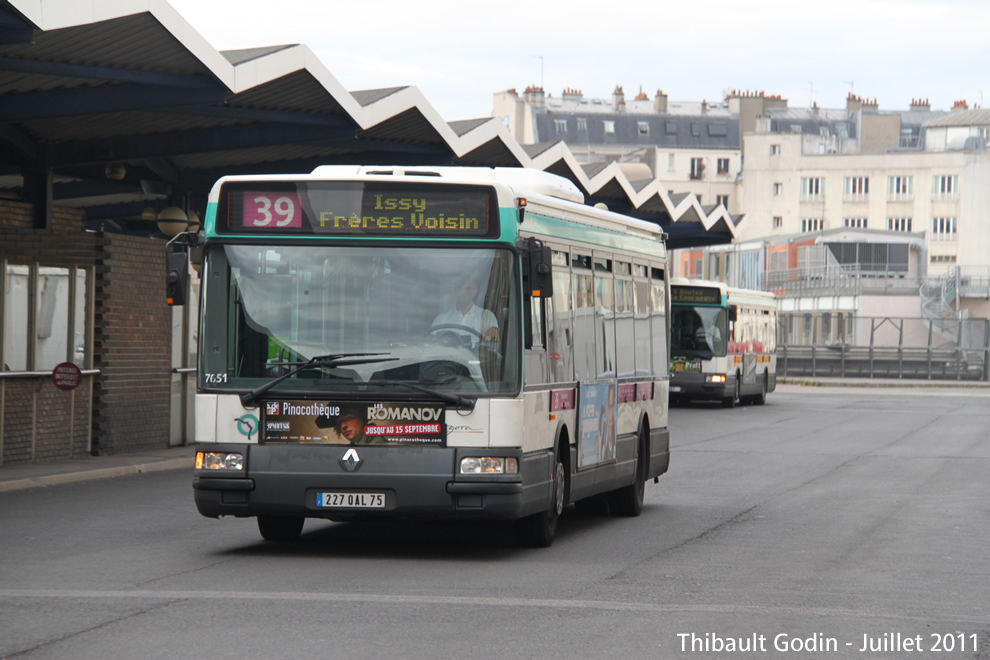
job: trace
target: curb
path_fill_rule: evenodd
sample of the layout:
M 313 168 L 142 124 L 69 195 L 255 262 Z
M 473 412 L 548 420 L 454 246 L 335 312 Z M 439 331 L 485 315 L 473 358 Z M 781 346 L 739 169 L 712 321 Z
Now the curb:
M 48 487 L 86 481 L 180 469 L 193 469 L 193 459 L 189 457 L 179 459 L 170 459 L 149 463 L 102 468 L 57 474 L 0 481 L 0 493 L 23 490 L 40 487 Z
M 813 378 L 802 378 L 798 379 L 784 378 L 777 378 L 776 383 L 804 387 L 852 387 L 875 388 L 930 388 L 953 389 L 986 389 L 990 388 L 986 382 L 975 381 L 900 381 L 896 380 L 890 381 L 885 380 L 879 381 L 849 380 L 820 380 Z

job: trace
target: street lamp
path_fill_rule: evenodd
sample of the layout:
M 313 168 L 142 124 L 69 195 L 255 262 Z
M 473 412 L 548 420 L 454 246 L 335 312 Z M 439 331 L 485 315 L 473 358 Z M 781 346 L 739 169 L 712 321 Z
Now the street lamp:
M 178 207 L 171 206 L 165 208 L 159 212 L 157 220 L 160 231 L 168 237 L 173 237 L 187 230 L 189 226 L 189 219 L 185 211 Z

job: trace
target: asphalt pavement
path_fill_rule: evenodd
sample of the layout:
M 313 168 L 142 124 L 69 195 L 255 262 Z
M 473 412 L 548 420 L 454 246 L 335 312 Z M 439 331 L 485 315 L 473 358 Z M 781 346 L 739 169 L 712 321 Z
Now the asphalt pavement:
M 117 477 L 152 472 L 181 469 L 193 469 L 194 447 L 190 445 L 165 448 L 156 450 L 100 456 L 89 456 L 56 462 L 9 465 L 0 465 L 0 492 L 5 492 Z M 918 380 L 912 379 L 870 379 L 796 377 L 792 378 L 778 378 L 778 386 L 807 388 L 860 387 L 893 388 L 903 387 L 926 388 L 960 388 L 985 390 L 990 396 L 990 383 L 982 381 Z

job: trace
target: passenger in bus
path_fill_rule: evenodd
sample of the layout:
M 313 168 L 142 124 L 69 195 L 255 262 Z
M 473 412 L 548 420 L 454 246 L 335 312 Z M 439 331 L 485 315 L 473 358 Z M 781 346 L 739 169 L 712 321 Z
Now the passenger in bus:
M 478 292 L 478 283 L 473 279 L 467 278 L 460 281 L 455 292 L 455 303 L 453 307 L 437 315 L 433 321 L 432 327 L 437 328 L 437 332 L 451 332 L 461 339 L 461 344 L 476 349 L 480 341 L 496 341 L 498 337 L 498 324 L 495 316 L 490 310 L 482 308 L 475 304 L 475 298 Z M 474 330 L 474 333 L 454 327 L 442 328 L 437 326 L 460 326 Z

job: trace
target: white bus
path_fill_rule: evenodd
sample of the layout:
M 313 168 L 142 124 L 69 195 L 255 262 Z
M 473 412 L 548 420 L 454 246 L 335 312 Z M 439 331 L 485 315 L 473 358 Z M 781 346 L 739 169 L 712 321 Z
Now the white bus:
M 639 515 L 646 481 L 666 472 L 669 460 L 666 248 L 659 226 L 584 205 L 582 193 L 567 179 L 534 170 L 442 167 L 414 168 L 331 166 L 304 175 L 224 177 L 212 189 L 206 214 L 196 406 L 195 502 L 202 516 L 255 517 L 265 540 L 289 540 L 299 536 L 306 518 L 340 521 L 403 517 L 514 520 L 523 545 L 549 546 L 565 503 L 607 502 L 615 515 Z M 169 256 L 173 293 L 183 290 L 181 250 Z
M 721 282 L 675 278 L 671 283 L 671 400 L 716 400 L 726 407 L 733 407 L 738 401 L 760 405 L 766 403 L 767 393 L 775 390 L 777 313 L 776 299 L 772 293 L 729 287 Z

